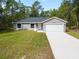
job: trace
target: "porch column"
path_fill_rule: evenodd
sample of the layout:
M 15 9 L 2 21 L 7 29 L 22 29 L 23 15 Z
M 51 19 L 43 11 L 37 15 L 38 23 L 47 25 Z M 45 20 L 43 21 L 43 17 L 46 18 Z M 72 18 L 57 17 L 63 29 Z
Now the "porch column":
M 36 25 L 35 23 L 34 25 L 34 31 L 36 31 L 37 30 Z

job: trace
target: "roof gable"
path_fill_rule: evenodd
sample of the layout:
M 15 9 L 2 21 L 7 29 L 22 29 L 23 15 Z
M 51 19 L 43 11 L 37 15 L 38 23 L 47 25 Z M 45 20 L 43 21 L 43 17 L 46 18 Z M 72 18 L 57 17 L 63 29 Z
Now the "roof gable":
M 69 23 L 67 21 L 57 17 L 54 17 L 50 18 L 42 22 L 47 22 L 51 20 L 57 20 L 65 23 Z
M 55 19 L 51 20 L 53 19 L 49 20 L 45 22 L 44 23 L 44 24 L 49 25 L 60 25 L 65 24 L 65 23 L 59 20 Z

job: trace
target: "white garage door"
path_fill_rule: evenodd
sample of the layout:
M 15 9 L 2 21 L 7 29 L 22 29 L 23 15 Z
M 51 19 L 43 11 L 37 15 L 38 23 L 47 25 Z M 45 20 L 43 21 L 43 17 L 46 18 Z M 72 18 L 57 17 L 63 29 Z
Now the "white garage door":
M 64 25 L 46 25 L 46 31 L 49 32 L 64 32 Z

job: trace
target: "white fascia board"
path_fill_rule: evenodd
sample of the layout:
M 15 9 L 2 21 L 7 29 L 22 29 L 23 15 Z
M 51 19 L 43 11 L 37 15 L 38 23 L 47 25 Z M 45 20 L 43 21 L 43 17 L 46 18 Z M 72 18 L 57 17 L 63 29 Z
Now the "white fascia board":
M 11 22 L 14 23 L 30 23 L 28 24 L 35 23 L 43 23 L 41 22 Z

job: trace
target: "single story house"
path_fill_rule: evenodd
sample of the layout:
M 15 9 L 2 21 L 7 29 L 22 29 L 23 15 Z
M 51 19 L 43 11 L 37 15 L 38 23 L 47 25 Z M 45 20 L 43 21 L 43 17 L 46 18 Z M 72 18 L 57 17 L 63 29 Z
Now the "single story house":
M 24 29 L 38 31 L 49 31 L 52 32 L 50 31 L 57 32 L 62 32 L 66 31 L 66 25 L 67 21 L 64 20 L 57 17 L 48 18 L 46 17 L 31 17 L 29 18 L 23 19 L 19 21 L 15 22 L 13 22 L 14 28 L 17 30 Z

